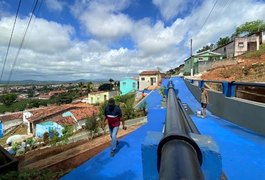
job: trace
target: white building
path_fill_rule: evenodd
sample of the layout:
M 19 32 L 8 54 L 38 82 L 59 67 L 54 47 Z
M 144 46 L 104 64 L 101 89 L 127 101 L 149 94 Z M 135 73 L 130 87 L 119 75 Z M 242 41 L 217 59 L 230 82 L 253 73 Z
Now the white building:
M 139 90 L 143 90 L 150 87 L 151 86 L 159 86 L 161 82 L 161 75 L 160 71 L 152 70 L 154 71 L 144 71 L 139 74 Z

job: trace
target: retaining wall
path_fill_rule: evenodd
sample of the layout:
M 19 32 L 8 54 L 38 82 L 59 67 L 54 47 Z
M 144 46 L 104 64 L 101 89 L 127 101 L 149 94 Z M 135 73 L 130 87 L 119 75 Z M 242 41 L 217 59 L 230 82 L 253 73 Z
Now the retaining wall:
M 209 104 L 207 108 L 210 111 L 215 115 L 241 126 L 254 131 L 260 134 L 265 135 L 265 104 L 246 100 L 233 97 L 228 97 L 224 96 L 221 92 L 219 92 L 208 90 L 209 100 Z M 198 101 L 199 101 L 201 92 L 199 87 L 192 84 L 187 80 L 184 80 L 186 85 Z

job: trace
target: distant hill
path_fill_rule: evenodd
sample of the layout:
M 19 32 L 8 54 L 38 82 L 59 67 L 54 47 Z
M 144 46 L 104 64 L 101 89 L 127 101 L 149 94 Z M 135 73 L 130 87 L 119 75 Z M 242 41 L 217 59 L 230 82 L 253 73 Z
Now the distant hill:
M 90 80 L 82 79 L 78 79 L 80 80 L 66 81 L 45 81 L 29 80 L 15 81 L 11 81 L 10 80 L 9 85 L 33 85 L 31 84 L 38 85 L 53 84 L 57 84 L 72 83 L 81 83 L 79 82 L 86 83 L 90 82 L 94 83 L 98 82 L 102 83 L 103 82 L 108 82 L 108 80 L 98 79 Z M 1 85 L 6 85 L 7 83 L 7 81 L 2 81 L 0 84 Z

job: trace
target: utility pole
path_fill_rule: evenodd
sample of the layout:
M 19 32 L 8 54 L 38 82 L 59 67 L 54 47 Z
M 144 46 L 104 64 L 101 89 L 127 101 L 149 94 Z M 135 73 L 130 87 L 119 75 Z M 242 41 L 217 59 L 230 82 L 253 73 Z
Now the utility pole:
M 193 64 L 192 51 L 192 39 L 190 39 L 190 55 L 191 61 L 190 59 L 191 67 L 191 74 L 189 75 L 193 76 Z

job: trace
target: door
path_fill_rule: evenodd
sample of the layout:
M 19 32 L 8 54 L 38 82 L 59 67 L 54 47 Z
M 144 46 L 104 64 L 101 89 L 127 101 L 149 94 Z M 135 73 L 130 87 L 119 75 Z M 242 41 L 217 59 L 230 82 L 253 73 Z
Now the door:
M 156 84 L 156 78 L 150 78 L 151 82 L 151 86 L 154 86 L 152 85 Z

